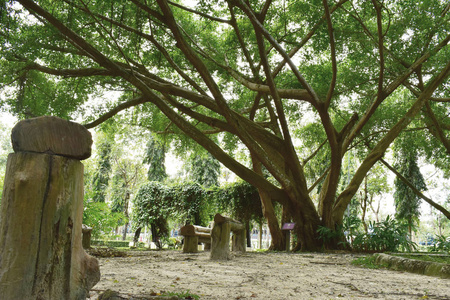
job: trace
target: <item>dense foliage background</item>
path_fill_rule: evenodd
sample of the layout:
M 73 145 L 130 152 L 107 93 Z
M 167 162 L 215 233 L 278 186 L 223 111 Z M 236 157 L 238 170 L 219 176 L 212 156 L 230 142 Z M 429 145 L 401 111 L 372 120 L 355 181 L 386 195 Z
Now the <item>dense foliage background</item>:
M 371 229 L 369 215 L 381 222 L 379 204 L 383 202 L 383 193 L 393 193 L 395 200 L 396 218 L 405 220 L 411 234 L 418 225 L 420 200 L 435 209 L 441 232 L 450 216 L 447 197 L 437 198 L 425 192 L 433 183 L 423 175 L 420 166 L 430 166 L 443 178 L 450 176 L 449 106 L 450 98 L 450 50 L 449 3 L 441 0 L 337 1 L 318 0 L 184 1 L 84 1 L 13 0 L 0 2 L 0 105 L 20 119 L 46 115 L 53 115 L 81 122 L 88 128 L 95 128 L 97 154 L 86 165 L 86 209 L 92 213 L 110 209 L 113 221 L 102 224 L 105 233 L 118 226 L 129 226 L 131 207 L 147 207 L 135 215 L 134 229 L 160 220 L 156 213 L 168 215 L 174 220 L 206 223 L 212 209 L 226 209 L 238 218 L 260 222 L 263 215 L 272 237 L 272 249 L 285 249 L 285 234 L 280 230 L 283 222 L 294 221 L 297 249 L 310 250 L 342 247 L 342 231 L 350 215 L 359 216 L 364 233 Z M 254 187 L 256 192 L 247 187 L 230 187 L 224 192 L 203 192 L 228 180 L 230 171 Z M 167 176 L 164 158 L 168 151 L 185 162 L 184 172 L 174 177 Z M 181 194 L 174 195 L 169 184 L 180 183 L 182 177 L 199 185 L 180 185 Z M 388 186 L 386 173 L 397 177 L 391 192 Z M 152 213 L 150 208 L 170 202 L 171 206 Z

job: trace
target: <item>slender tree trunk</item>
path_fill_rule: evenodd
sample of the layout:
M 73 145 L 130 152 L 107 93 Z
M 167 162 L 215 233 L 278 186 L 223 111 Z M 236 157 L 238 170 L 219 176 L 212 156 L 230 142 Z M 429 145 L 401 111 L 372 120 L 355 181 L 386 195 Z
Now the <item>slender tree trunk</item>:
M 267 221 L 270 232 L 272 237 L 272 241 L 269 250 L 285 251 L 285 240 L 279 225 L 272 202 L 271 198 L 269 196 L 265 191 L 259 190 L 259 194 L 262 202 L 263 214 Z
M 283 205 L 281 223 L 282 228 L 284 224 L 291 221 L 291 217 L 289 212 L 288 205 Z M 287 230 L 283 230 L 282 232 L 285 240 L 289 238 L 290 232 Z M 289 249 L 284 249 L 287 250 Z
M 281 231 L 275 212 L 273 205 L 272 200 L 267 192 L 261 189 L 258 189 L 258 193 L 259 193 L 262 204 L 263 214 L 267 221 L 268 225 L 272 238 L 272 242 L 269 249 L 273 250 L 284 251 L 285 249 L 285 239 Z M 262 170 L 261 163 L 255 159 L 252 155 L 253 167 L 255 172 L 262 175 Z
M 251 247 L 251 233 L 250 222 L 248 219 L 245 223 L 246 229 L 246 233 L 247 247 Z
M 134 235 L 133 242 L 134 246 L 137 247 L 139 242 L 140 232 L 141 234 L 142 227 L 138 227 L 140 228 L 137 228 Z
M 130 194 L 127 190 L 124 201 L 124 210 L 123 210 L 125 218 L 124 231 L 123 230 L 122 240 L 126 240 L 127 231 L 128 227 L 128 217 L 129 219 L 128 209 Z
M 151 224 L 151 228 L 152 242 L 156 244 L 155 245 L 159 248 L 160 248 L 159 238 L 156 226 L 157 225 Z
M 362 214 L 361 219 L 365 232 L 368 233 L 368 229 L 365 219 L 367 208 L 368 197 L 367 184 L 367 175 L 365 179 L 364 191 L 364 195 L 362 203 L 361 202 Z
M 263 227 L 261 222 L 259 225 L 259 249 L 262 249 L 262 235 L 263 237 L 262 233 Z
M 124 227 L 122 235 L 122 240 L 125 241 L 126 239 L 127 232 L 128 228 L 128 223 L 127 221 L 124 225 Z

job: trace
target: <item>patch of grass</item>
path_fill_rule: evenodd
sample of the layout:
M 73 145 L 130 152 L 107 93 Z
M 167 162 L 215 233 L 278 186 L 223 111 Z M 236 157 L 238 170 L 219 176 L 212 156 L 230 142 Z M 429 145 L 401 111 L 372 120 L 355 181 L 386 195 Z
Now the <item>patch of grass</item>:
M 161 294 L 164 296 L 176 296 L 179 298 L 189 300 L 197 300 L 201 297 L 195 294 L 190 293 L 189 291 L 184 291 L 186 292 L 165 292 Z
M 357 258 L 350 263 L 353 265 L 359 266 L 361 267 L 371 269 L 379 269 L 388 267 L 385 265 L 380 265 L 375 263 L 376 257 L 372 255 L 370 256 L 366 256 Z
M 446 256 L 428 255 L 416 255 L 412 254 L 408 255 L 401 255 L 391 254 L 394 256 L 417 260 L 434 262 L 439 263 L 450 264 L 450 256 Z
M 261 253 L 267 253 L 270 251 L 266 249 L 253 249 L 252 252 Z
M 114 248 L 119 250 L 126 251 L 146 251 L 153 250 L 146 247 L 116 247 Z

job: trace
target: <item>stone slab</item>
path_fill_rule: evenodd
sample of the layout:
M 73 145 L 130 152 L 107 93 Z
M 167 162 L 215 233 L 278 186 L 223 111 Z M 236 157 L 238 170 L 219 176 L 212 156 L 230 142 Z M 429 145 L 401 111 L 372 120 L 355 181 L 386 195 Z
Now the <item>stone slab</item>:
M 14 152 L 32 152 L 52 154 L 81 160 L 86 159 L 91 156 L 92 137 L 90 133 L 85 127 L 80 124 L 65 120 L 57 117 L 49 116 L 45 116 L 23 120 L 17 123 L 12 130 L 11 138 Z

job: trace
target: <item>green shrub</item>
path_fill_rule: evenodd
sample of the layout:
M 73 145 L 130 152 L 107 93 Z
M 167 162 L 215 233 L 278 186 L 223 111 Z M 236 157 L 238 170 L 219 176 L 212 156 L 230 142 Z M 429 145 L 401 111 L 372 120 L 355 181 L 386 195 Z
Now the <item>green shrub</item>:
M 417 248 L 416 244 L 408 239 L 408 225 L 402 223 L 388 216 L 385 220 L 377 223 L 373 222 L 369 222 L 369 233 L 361 233 L 356 236 L 353 242 L 353 248 L 358 251 L 377 252 L 384 252 L 388 251 L 393 252 L 402 250 L 407 251 L 411 251 Z
M 327 227 L 323 226 L 319 226 L 317 230 L 317 231 L 319 235 L 319 239 L 321 239 L 324 245 L 326 245 L 331 242 L 335 240 L 341 241 L 340 243 L 346 243 L 344 240 L 344 233 L 342 225 L 338 226 L 336 230 L 333 230 Z
M 93 237 L 98 238 L 103 234 L 107 234 L 113 231 L 116 227 L 119 221 L 125 217 L 122 213 L 116 213 L 112 212 L 107 203 L 99 202 L 85 201 L 84 205 L 83 220 L 83 224 L 93 228 L 92 235 Z
M 319 226 L 318 231 L 319 237 L 325 245 L 333 241 L 338 241 L 338 244 L 346 248 L 353 245 L 353 240 L 355 236 L 359 234 L 358 230 L 362 223 L 360 219 L 356 217 L 348 217 L 344 219 L 343 225 L 338 225 L 335 230 L 333 230 L 323 226 Z
M 446 237 L 443 235 L 438 235 L 433 246 L 429 248 L 429 251 L 432 252 L 449 252 L 450 254 L 450 237 Z

